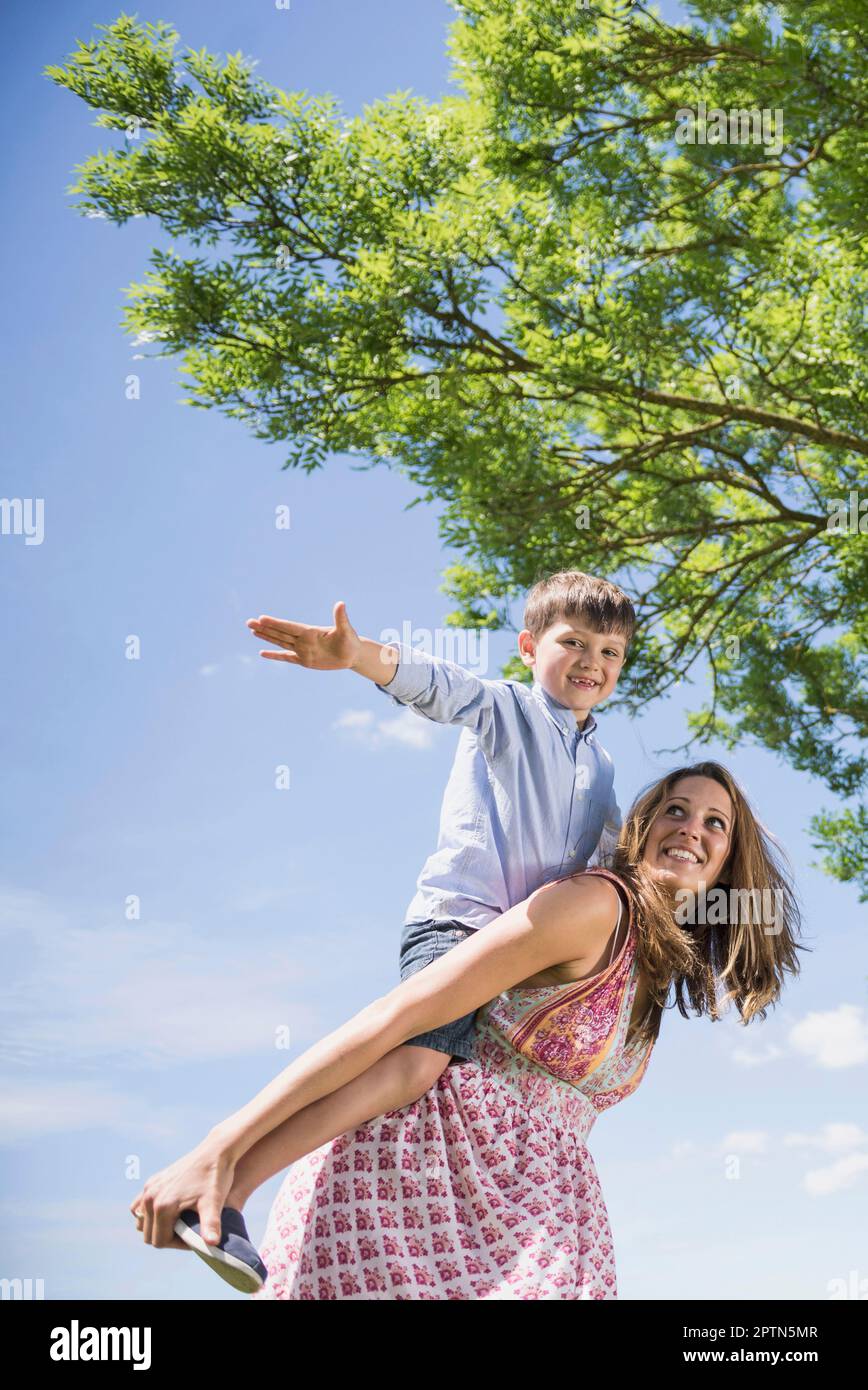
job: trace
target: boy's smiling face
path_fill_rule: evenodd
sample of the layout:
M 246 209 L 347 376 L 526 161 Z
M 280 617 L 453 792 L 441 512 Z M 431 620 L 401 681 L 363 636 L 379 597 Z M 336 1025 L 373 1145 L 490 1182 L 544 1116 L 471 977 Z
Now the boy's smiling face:
M 626 657 L 626 638 L 622 633 L 593 631 L 578 617 L 567 617 L 556 621 L 536 638 L 525 628 L 519 635 L 518 644 L 523 663 L 531 668 L 547 693 L 560 703 L 573 711 L 580 727 L 584 724 L 591 709 L 609 696 L 615 687 Z

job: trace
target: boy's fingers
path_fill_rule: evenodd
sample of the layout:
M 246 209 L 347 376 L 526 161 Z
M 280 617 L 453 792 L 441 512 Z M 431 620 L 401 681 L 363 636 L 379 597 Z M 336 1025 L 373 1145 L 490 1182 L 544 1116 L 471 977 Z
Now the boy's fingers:
M 267 640 L 273 643 L 274 645 L 283 647 L 289 650 L 295 650 L 297 645 L 303 642 L 301 638 L 277 634 L 271 635 L 266 631 L 262 631 L 256 634 L 263 640 Z
M 289 645 L 289 642 L 275 642 L 274 646 L 280 646 L 284 652 L 288 652 L 288 656 L 299 656 L 298 648 L 294 646 Z M 274 652 L 270 655 L 276 656 L 280 656 L 281 652 Z
M 279 632 L 285 635 L 299 635 L 310 629 L 310 625 L 302 623 L 283 620 L 264 614 L 257 619 L 249 619 L 247 625 L 260 630 Z
M 263 658 L 289 662 L 293 664 L 304 664 L 299 656 L 292 653 L 287 653 L 264 651 L 259 653 Z

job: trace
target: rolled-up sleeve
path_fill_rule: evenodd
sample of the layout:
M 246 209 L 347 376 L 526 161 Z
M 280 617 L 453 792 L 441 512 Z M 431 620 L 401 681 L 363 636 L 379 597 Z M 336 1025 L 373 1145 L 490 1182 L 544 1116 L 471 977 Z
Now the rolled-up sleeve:
M 464 725 L 479 733 L 490 719 L 496 696 L 497 684 L 478 677 L 456 664 L 400 642 L 388 643 L 400 652 L 398 667 L 388 684 L 375 686 L 396 704 L 409 707 L 421 716 L 440 723 Z

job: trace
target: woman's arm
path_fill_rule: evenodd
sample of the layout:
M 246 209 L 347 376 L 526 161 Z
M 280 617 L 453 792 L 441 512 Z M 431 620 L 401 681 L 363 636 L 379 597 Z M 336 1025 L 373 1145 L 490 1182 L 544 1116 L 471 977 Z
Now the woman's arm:
M 410 1038 L 468 1014 L 512 986 L 548 967 L 581 958 L 598 959 L 601 945 L 614 926 L 618 909 L 617 893 L 611 883 L 599 877 L 570 878 L 540 889 L 382 997 L 302 1054 L 240 1110 L 216 1126 L 209 1136 L 234 1163 L 257 1141 L 303 1107 L 332 1092 L 363 1073 L 381 1057 Z

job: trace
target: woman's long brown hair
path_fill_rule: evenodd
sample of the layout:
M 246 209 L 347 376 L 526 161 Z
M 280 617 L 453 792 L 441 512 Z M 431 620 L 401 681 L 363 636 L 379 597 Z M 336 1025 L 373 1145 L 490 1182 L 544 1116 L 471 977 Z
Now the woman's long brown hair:
M 785 973 L 798 974 L 800 966 L 796 951 L 810 949 L 794 940 L 802 925 L 788 858 L 772 834 L 760 822 L 743 791 L 725 767 L 709 760 L 675 770 L 639 794 L 625 819 L 615 851 L 603 863 L 623 881 L 632 898 L 638 934 L 637 960 L 652 999 L 636 1030 L 637 1039 L 656 1040 L 670 988 L 683 1017 L 689 1016 L 684 998 L 685 990 L 696 1017 L 706 1014 L 716 1022 L 728 1001 L 734 998 L 742 1023 L 765 1017 L 768 1005 L 776 1002 L 781 993 Z M 658 884 L 641 860 L 651 826 L 679 780 L 688 777 L 707 777 L 719 783 L 730 795 L 734 811 L 729 853 L 716 888 L 725 889 L 727 903 L 733 902 L 731 891 L 751 893 L 751 903 L 769 901 L 752 895 L 770 891 L 777 906 L 774 934 L 765 932 L 763 920 L 729 920 L 679 925 L 671 898 Z M 723 986 L 723 997 L 718 1000 L 718 987 Z

